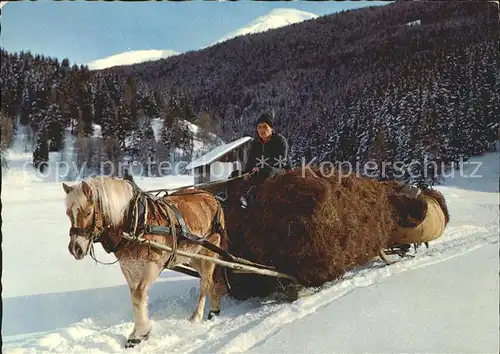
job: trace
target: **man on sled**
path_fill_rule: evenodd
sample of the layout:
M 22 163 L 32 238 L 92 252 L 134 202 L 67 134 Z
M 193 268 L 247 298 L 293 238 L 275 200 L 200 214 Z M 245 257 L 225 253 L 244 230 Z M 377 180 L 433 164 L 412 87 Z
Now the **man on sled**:
M 290 168 L 288 162 L 288 152 L 289 148 L 287 140 L 283 135 L 274 131 L 273 126 L 273 118 L 268 114 L 264 113 L 257 121 L 256 127 L 257 137 L 252 141 L 248 159 L 242 173 L 250 173 L 249 180 L 250 186 L 241 198 L 242 207 L 246 208 L 255 196 L 255 189 L 266 180 L 274 177 L 283 173 Z

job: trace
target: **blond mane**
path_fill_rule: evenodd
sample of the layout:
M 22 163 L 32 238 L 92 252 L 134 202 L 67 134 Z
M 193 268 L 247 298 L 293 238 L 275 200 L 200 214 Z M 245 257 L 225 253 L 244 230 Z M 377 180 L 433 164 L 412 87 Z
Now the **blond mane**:
M 111 223 L 111 227 L 119 225 L 123 218 L 124 212 L 133 196 L 133 188 L 130 182 L 117 178 L 102 176 L 97 177 L 89 177 L 86 181 L 92 192 L 92 198 L 94 203 L 99 203 L 101 210 L 102 216 Z M 72 191 L 66 195 L 66 207 L 75 206 L 79 208 L 86 208 L 87 199 L 82 188 L 82 182 L 77 185 L 72 186 Z

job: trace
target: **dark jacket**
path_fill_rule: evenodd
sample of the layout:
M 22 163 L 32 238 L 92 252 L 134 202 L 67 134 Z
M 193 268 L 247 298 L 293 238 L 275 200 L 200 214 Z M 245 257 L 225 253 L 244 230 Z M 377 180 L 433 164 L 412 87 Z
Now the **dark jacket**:
M 277 132 L 273 132 L 270 140 L 263 144 L 262 140 L 258 136 L 252 141 L 247 162 L 243 171 L 243 173 L 248 173 L 255 167 L 263 168 L 270 167 L 281 169 L 289 169 L 288 154 L 289 146 L 285 137 Z

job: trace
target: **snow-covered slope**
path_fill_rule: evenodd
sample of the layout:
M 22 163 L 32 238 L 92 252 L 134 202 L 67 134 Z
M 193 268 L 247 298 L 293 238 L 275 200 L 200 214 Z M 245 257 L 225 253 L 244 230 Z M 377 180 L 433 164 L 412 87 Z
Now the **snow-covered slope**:
M 34 169 L 32 164 L 33 138 L 34 133 L 29 126 L 23 126 L 19 125 L 17 135 L 11 149 L 7 150 L 6 155 L 7 162 L 10 168 L 3 171 L 3 177 L 10 177 L 13 183 L 22 184 L 29 181 L 44 182 L 52 182 L 66 180 L 70 181 L 82 179 L 89 172 L 85 167 L 79 166 L 73 161 L 76 157 L 75 143 L 76 139 L 71 133 L 71 128 L 67 127 L 65 133 L 65 148 L 59 152 L 49 152 L 48 168 L 43 172 Z M 202 134 L 202 129 L 197 125 L 184 120 L 180 122 L 188 128 L 193 135 L 193 151 L 192 160 L 196 159 L 219 145 L 224 144 L 223 140 L 213 133 Z M 151 120 L 151 124 L 156 142 L 160 141 L 160 137 L 163 121 L 159 118 L 155 118 Z M 101 129 L 100 125 L 93 124 L 93 135 L 90 140 L 102 138 Z M 130 145 L 132 137 L 128 136 L 125 140 L 125 145 Z M 177 149 L 177 153 L 182 153 L 181 149 Z M 134 169 L 128 171 L 134 175 Z
M 135 51 L 129 51 L 120 53 L 113 55 L 87 63 L 89 69 L 94 70 L 99 70 L 115 66 L 126 65 L 130 65 L 148 61 L 153 61 L 172 56 L 179 54 L 179 53 L 173 50 L 137 50 Z
M 207 133 L 205 140 L 202 136 L 202 129 L 197 125 L 183 119 L 180 123 L 189 129 L 193 136 L 193 159 L 198 157 L 202 155 L 216 146 L 224 143 L 225 142 L 216 135 L 212 133 Z M 160 141 L 161 135 L 161 129 L 163 125 L 163 120 L 160 118 L 155 118 L 151 120 L 151 124 L 156 141 Z
M 303 11 L 294 9 L 278 8 L 279 9 L 274 9 L 265 15 L 259 17 L 242 27 L 221 37 L 216 43 L 219 43 L 238 36 L 262 32 L 269 30 L 301 22 L 319 17 L 319 16 L 313 13 Z
M 387 267 L 378 261 L 350 272 L 343 280 L 327 284 L 319 291 L 288 305 L 258 300 L 238 301 L 226 298 L 222 301 L 222 313 L 217 320 L 194 325 L 187 321 L 197 298 L 198 280 L 168 271 L 163 272 L 150 291 L 149 307 L 154 323 L 153 333 L 148 341 L 126 353 L 239 353 L 247 351 L 260 353 L 307 352 L 349 353 L 368 352 L 428 352 L 497 353 L 499 349 L 498 260 L 499 206 L 499 156 L 496 152 L 473 158 L 446 180 L 445 184 L 436 188 L 445 194 L 450 211 L 451 221 L 442 237 L 431 243 L 429 249 L 420 248 L 414 256 Z M 2 180 L 3 224 L 3 317 L 2 330 L 5 353 L 87 352 L 98 353 L 123 352 L 123 346 L 133 324 L 129 290 L 117 264 L 107 266 L 96 264 L 91 258 L 76 262 L 67 251 L 69 223 L 63 207 L 64 192 L 59 182 L 41 183 L 33 179 L 18 180 L 20 165 L 11 160 L 11 173 Z M 189 175 L 160 178 L 137 178 L 138 186 L 147 189 L 185 185 L 193 182 Z M 100 261 L 109 262 L 115 260 L 98 246 L 95 255 Z

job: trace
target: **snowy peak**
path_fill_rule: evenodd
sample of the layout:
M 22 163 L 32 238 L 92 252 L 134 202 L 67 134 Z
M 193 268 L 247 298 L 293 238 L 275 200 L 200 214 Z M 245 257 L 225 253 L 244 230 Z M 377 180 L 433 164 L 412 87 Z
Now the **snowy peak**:
M 130 65 L 144 62 L 149 61 L 153 61 L 172 56 L 179 54 L 181 54 L 177 52 L 172 50 L 139 50 L 135 51 L 130 51 L 124 52 L 93 61 L 87 64 L 90 70 L 99 70 L 115 66 L 126 65 Z
M 292 9 L 279 8 L 271 11 L 265 15 L 259 17 L 238 30 L 231 32 L 219 39 L 216 43 L 219 43 L 235 37 L 245 35 L 262 32 L 273 29 L 290 25 L 319 17 L 319 16 L 313 13 Z

